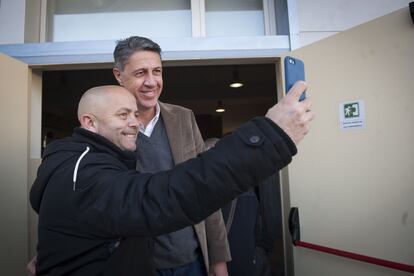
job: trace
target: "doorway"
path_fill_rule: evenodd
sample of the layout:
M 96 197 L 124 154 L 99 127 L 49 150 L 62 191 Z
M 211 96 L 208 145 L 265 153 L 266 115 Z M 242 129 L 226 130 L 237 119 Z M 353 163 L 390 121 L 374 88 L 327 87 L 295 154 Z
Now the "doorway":
M 268 109 L 277 102 L 276 66 L 274 62 L 267 63 L 216 65 L 180 66 L 164 66 L 163 71 L 164 87 L 160 99 L 162 101 L 183 106 L 193 110 L 198 125 L 204 139 L 213 138 L 219 138 L 231 132 L 248 120 L 255 117 L 264 115 Z M 112 69 L 84 69 L 82 70 L 65 70 L 43 71 L 42 112 L 42 148 L 54 140 L 71 135 L 73 128 L 79 125 L 76 112 L 78 103 L 83 93 L 89 88 L 101 85 L 118 84 L 112 74 Z M 259 241 L 255 240 L 256 222 L 256 212 L 251 216 L 254 226 L 247 219 L 243 210 L 250 209 L 251 196 L 248 201 L 245 195 L 238 202 L 234 223 L 229 238 L 230 243 L 241 244 L 237 240 L 237 231 L 246 229 L 237 229 L 250 223 L 250 229 L 247 237 L 250 237 L 250 244 L 245 247 L 236 247 L 239 253 L 249 249 L 253 254 L 249 255 L 233 253 L 234 257 L 245 259 L 254 265 L 258 260 L 257 252 L 255 246 Z M 273 237 L 265 250 L 270 264 L 272 276 L 285 275 L 284 260 L 282 214 L 282 207 L 280 203 L 270 216 L 278 222 L 271 224 Z M 266 194 L 258 190 L 252 191 L 257 198 L 272 195 L 277 202 L 281 202 L 280 188 L 271 190 Z M 279 187 L 279 178 L 276 174 L 263 185 Z M 229 86 L 236 78 L 244 85 L 238 88 L 233 88 Z M 215 111 L 219 105 L 226 110 L 220 113 Z M 257 214 L 264 208 L 256 204 Z M 225 219 L 228 220 L 228 212 L 223 211 Z M 274 228 L 275 223 L 279 228 Z

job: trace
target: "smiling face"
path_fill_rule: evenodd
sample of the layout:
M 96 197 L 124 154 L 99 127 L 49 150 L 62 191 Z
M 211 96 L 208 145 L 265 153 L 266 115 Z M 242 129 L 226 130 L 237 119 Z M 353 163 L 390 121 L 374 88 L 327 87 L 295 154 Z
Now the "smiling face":
M 139 122 L 138 117 L 138 111 L 136 101 L 133 95 L 124 88 L 117 86 L 106 86 L 91 89 L 83 96 L 79 105 L 78 116 L 82 127 L 100 135 L 108 139 L 122 150 L 129 151 L 134 151 L 136 148 L 136 142 L 138 131 Z
M 140 50 L 132 54 L 128 59 L 123 69 L 114 68 L 113 72 L 120 85 L 124 87 L 134 95 L 137 101 L 138 107 L 140 114 L 145 122 L 146 124 L 155 114 L 155 107 L 163 87 L 162 70 L 162 65 L 160 55 L 156 52 L 144 50 Z
M 136 102 L 133 96 L 128 92 L 124 91 L 123 93 L 117 93 L 112 95 L 110 102 L 104 110 L 102 110 L 101 115 L 96 118 L 97 133 L 103 136 L 125 151 L 134 151 L 136 148 L 136 142 L 139 122 L 138 119 L 138 112 Z

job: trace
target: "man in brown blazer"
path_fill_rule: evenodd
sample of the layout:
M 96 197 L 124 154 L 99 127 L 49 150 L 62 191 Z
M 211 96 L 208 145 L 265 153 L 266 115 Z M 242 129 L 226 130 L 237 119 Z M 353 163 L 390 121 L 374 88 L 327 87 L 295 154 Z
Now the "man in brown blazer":
M 161 93 L 163 85 L 162 74 L 161 51 L 159 45 L 144 37 L 130 37 L 117 43 L 114 53 L 115 65 L 113 71 L 115 77 L 119 83 L 133 93 L 137 100 L 140 120 L 142 124 L 137 142 L 137 170 L 144 172 L 154 172 L 169 169 L 182 162 L 194 157 L 204 150 L 204 143 L 197 125 L 192 111 L 183 107 L 159 102 L 158 99 Z M 226 276 L 227 272 L 226 262 L 231 260 L 224 222 L 220 210 L 200 223 L 156 238 L 154 244 L 154 263 L 158 276 L 179 275 L 209 275 Z

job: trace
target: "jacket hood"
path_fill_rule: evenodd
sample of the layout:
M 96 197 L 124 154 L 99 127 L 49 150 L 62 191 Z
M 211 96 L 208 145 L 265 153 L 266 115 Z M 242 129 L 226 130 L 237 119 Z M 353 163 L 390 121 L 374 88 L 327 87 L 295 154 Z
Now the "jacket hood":
M 38 170 L 36 179 L 30 191 L 30 202 L 33 209 L 38 213 L 41 205 L 43 194 L 51 177 L 56 171 L 62 167 L 62 164 L 70 160 L 71 161 L 70 165 L 73 166 L 73 181 L 76 182 L 76 177 L 79 163 L 84 156 L 89 152 L 98 152 L 107 153 L 117 157 L 130 168 L 135 168 L 136 159 L 135 158 L 135 152 L 127 152 L 123 151 L 107 139 L 101 136 L 81 128 L 76 128 L 72 136 L 62 139 L 54 141 L 46 147 L 42 156 L 42 162 Z
M 70 137 L 55 141 L 48 145 L 44 151 L 42 158 L 42 162 L 38 170 L 37 177 L 31 189 L 30 194 L 30 202 L 34 210 L 38 213 L 40 208 L 41 201 L 46 187 L 51 177 L 56 170 L 66 161 L 77 156 L 79 156 L 87 149 L 88 145 L 87 143 L 80 143 L 76 141 L 71 137 Z

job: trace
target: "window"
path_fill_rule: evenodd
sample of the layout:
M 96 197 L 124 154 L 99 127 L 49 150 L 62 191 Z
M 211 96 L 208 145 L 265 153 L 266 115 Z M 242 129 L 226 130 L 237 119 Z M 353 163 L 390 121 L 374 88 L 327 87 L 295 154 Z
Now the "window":
M 263 4 L 263 0 L 206 0 L 205 4 L 206 14 L 206 36 L 261 36 L 265 35 L 264 19 Z
M 118 39 L 134 35 L 153 37 L 191 37 L 191 7 L 190 0 L 153 0 L 149 1 L 143 0 L 50 0 L 48 3 L 48 41 L 72 41 L 95 40 L 105 40 Z
M 135 35 L 157 38 L 211 37 L 262 36 L 269 35 L 288 34 L 286 0 L 152 0 L 45 0 L 47 4 L 46 35 L 46 41 L 58 42 L 63 41 L 108 40 L 114 40 Z

